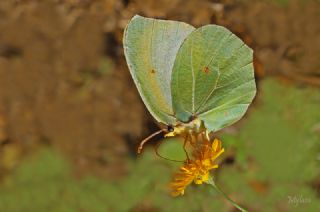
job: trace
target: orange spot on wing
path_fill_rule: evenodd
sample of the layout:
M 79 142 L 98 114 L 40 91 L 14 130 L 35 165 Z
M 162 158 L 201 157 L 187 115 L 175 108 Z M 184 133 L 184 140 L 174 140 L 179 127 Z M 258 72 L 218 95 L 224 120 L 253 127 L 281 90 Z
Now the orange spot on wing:
M 210 70 L 209 67 L 205 66 L 207 67 L 204 67 L 203 71 L 207 74 L 208 74 Z

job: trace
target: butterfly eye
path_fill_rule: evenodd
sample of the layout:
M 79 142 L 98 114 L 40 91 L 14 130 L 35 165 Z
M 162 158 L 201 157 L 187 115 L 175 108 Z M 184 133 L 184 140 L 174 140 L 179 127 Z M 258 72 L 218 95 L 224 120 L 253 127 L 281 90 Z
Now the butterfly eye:
M 174 128 L 170 125 L 168 125 L 167 129 L 169 132 L 173 132 L 174 130 Z

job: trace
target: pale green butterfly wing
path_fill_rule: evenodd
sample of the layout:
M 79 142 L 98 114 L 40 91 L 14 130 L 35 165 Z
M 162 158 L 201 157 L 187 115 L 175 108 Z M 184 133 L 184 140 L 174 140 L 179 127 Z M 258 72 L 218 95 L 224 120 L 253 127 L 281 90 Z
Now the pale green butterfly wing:
M 172 70 L 175 58 L 180 46 L 185 39 L 195 28 L 185 23 L 174 21 L 167 21 L 141 17 L 136 15 L 132 19 L 126 28 L 123 39 L 125 56 L 132 76 L 145 105 L 156 120 L 165 124 L 175 124 L 176 120 L 173 113 L 171 93 L 171 78 Z
M 177 119 L 187 122 L 195 116 L 203 120 L 205 125 L 209 131 L 216 131 L 237 121 L 243 116 L 256 93 L 256 87 L 254 79 L 253 58 L 253 51 L 237 37 L 224 27 L 213 25 L 206 25 L 192 32 L 184 42 L 178 52 L 174 66 L 172 76 L 172 89 L 173 107 Z

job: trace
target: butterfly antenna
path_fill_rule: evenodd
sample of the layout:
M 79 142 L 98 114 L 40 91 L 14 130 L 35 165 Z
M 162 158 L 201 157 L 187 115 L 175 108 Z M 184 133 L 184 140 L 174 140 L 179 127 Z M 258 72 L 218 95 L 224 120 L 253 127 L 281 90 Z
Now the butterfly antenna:
M 143 140 L 140 144 L 138 148 L 137 152 L 139 155 L 142 151 L 143 147 L 143 145 L 147 142 L 152 138 L 157 135 L 163 132 L 164 132 L 166 131 L 162 129 L 152 134 Z

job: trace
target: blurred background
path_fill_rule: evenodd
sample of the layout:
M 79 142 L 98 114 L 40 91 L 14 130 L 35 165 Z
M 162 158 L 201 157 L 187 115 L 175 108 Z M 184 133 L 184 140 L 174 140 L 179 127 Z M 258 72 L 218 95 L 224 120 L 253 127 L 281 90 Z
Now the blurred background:
M 145 108 L 134 85 L 125 62 L 122 46 L 123 29 L 134 14 L 150 17 L 184 21 L 197 27 L 212 23 L 225 26 L 242 38 L 255 52 L 255 69 L 258 88 L 257 96 L 245 117 L 240 122 L 215 134 L 222 140 L 226 150 L 220 161 L 221 167 L 213 173 L 217 183 L 231 198 L 250 211 L 320 211 L 320 1 L 316 0 L 169 0 L 0 0 L 0 211 L 135 211 L 235 211 L 237 210 L 208 186 L 190 186 L 183 197 L 172 199 L 168 193 L 168 187 L 172 174 L 180 164 L 156 157 L 153 146 L 161 141 L 160 153 L 173 159 L 183 158 L 181 143 L 175 139 L 165 141 L 158 138 L 148 144 L 144 154 L 137 156 L 136 147 L 142 139 L 159 128 Z

